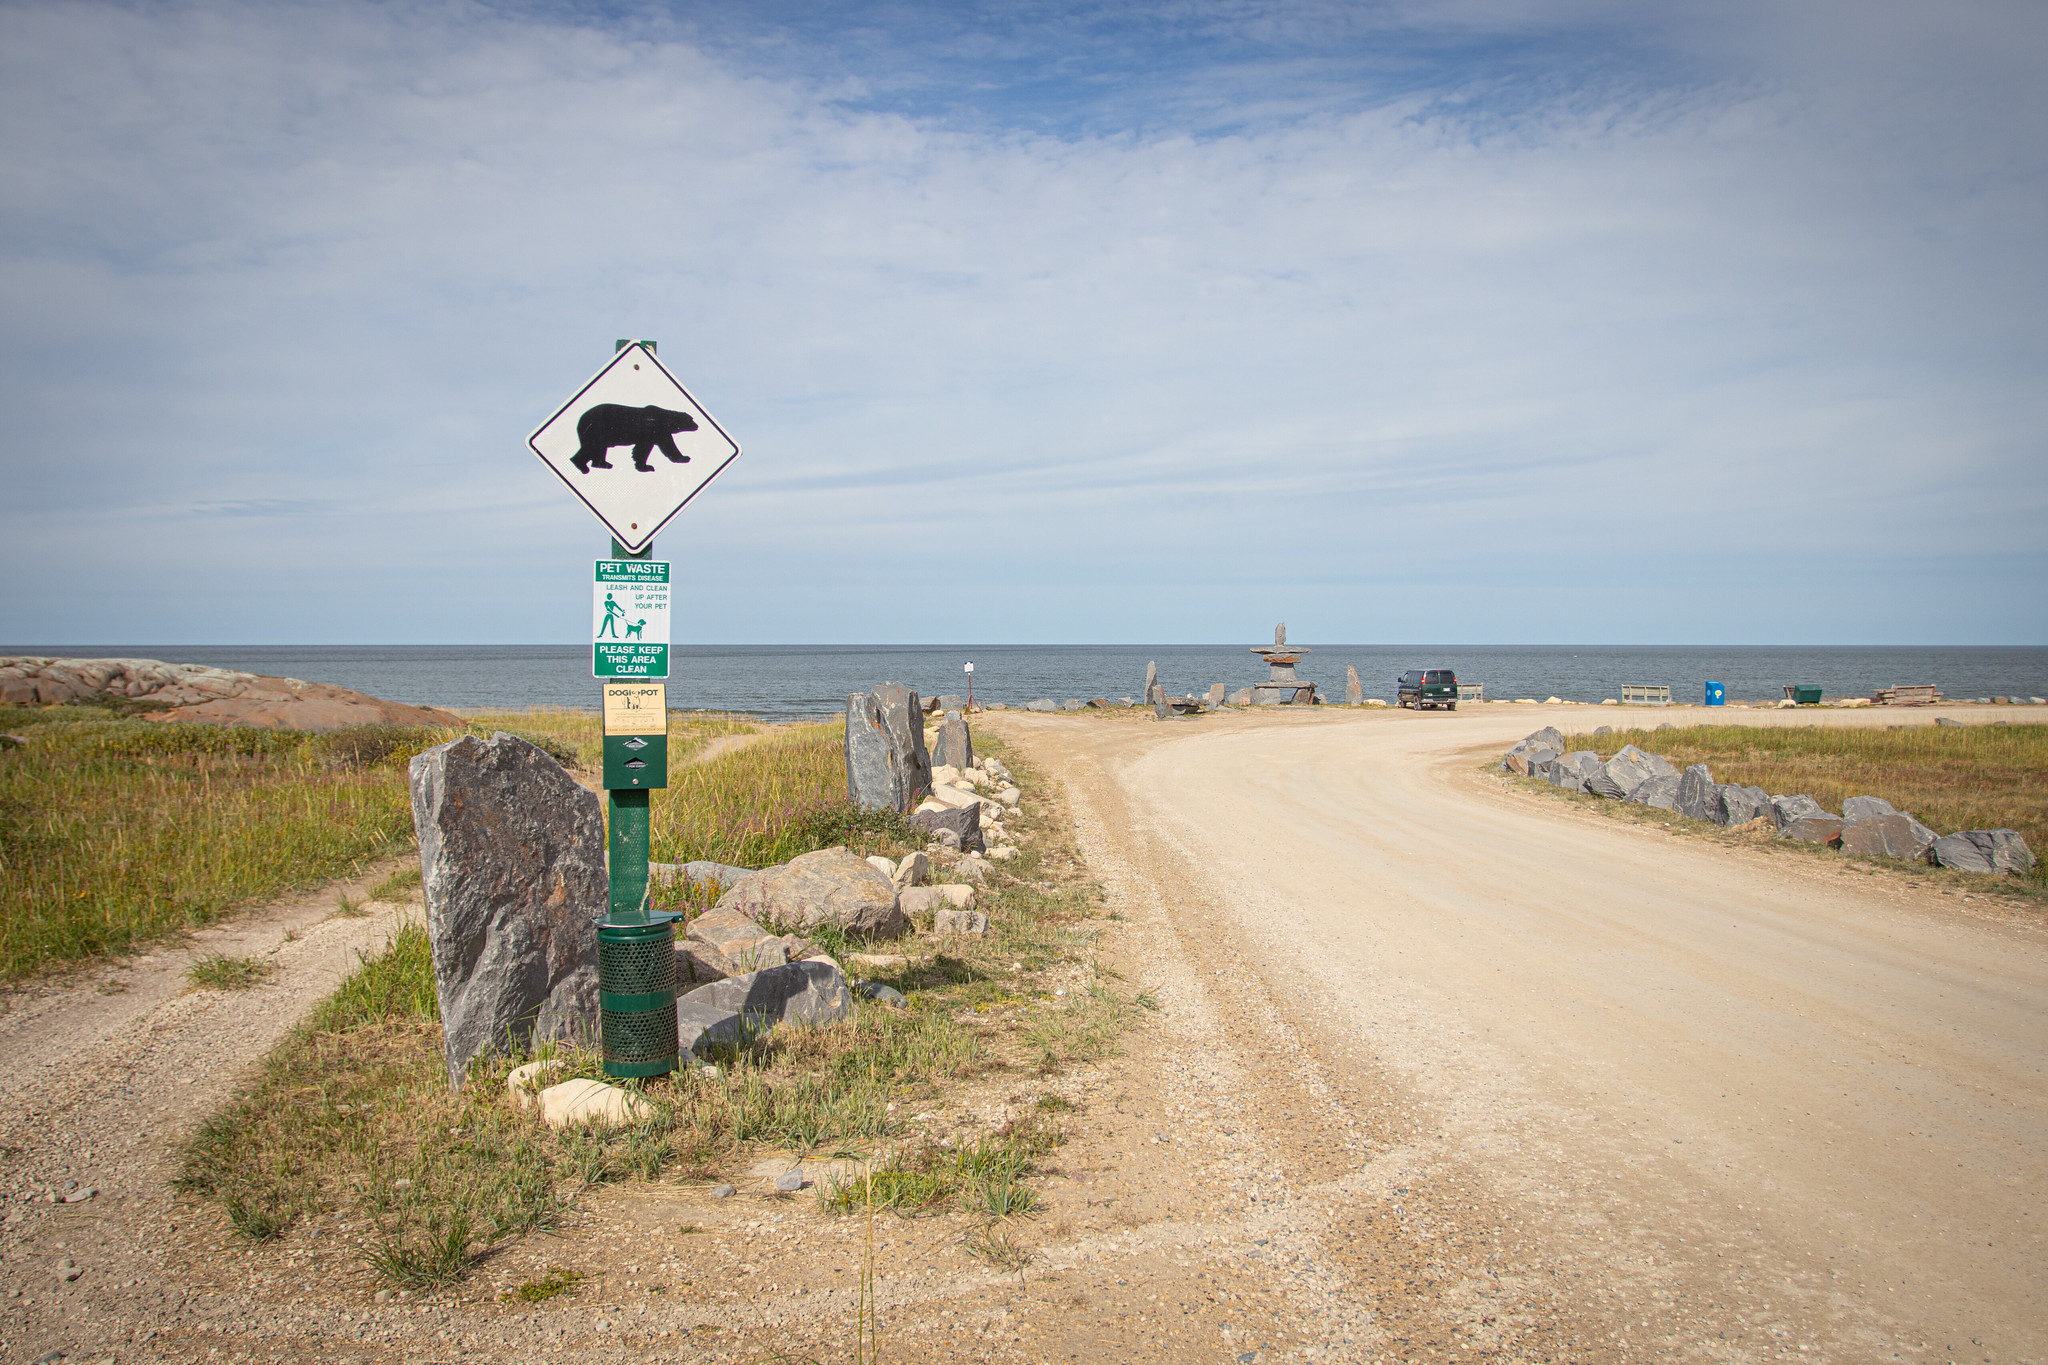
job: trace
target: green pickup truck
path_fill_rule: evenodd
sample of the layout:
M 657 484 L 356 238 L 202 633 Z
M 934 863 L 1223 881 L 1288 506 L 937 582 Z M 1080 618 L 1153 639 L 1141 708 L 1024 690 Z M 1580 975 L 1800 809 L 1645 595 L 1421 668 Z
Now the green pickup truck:
M 1397 683 L 1397 706 L 1418 709 L 1445 707 L 1452 710 L 1456 709 L 1459 691 L 1454 671 L 1447 669 L 1411 670 L 1401 675 Z

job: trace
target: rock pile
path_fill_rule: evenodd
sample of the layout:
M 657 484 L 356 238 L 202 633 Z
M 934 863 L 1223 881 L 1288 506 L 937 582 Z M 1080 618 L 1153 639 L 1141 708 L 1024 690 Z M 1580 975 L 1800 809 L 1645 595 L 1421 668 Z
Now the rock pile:
M 0 656 L 0 704 L 29 705 L 117 699 L 157 704 L 166 708 L 147 712 L 143 718 L 154 721 L 194 721 L 265 728 L 328 731 L 366 723 L 460 728 L 464 721 L 450 712 L 382 700 L 350 689 L 295 679 L 147 659 L 113 658 L 102 659 Z
M 1936 865 L 1970 871 L 2021 874 L 2031 870 L 2036 862 L 2023 837 L 2010 829 L 1969 831 L 1943 836 L 1878 797 L 1849 797 L 1840 816 L 1828 812 L 1809 795 L 1768 795 L 1760 787 L 1715 783 L 1706 764 L 1694 764 L 1681 772 L 1666 759 L 1628 745 L 1604 763 L 1593 751 L 1564 752 L 1564 736 L 1554 727 L 1544 727 L 1521 740 L 1502 757 L 1501 768 L 1575 791 L 1672 810 L 1686 817 L 1735 828 L 1766 820 L 1779 837 L 1823 844 L 1863 856 L 1921 859 Z
M 930 794 L 912 815 L 912 825 L 933 835 L 933 846 L 926 851 L 940 854 L 978 852 L 997 862 L 1017 857 L 1016 843 L 1003 824 L 1005 817 L 1019 809 L 1022 793 L 1001 761 L 991 758 L 963 770 L 946 764 L 934 769 Z

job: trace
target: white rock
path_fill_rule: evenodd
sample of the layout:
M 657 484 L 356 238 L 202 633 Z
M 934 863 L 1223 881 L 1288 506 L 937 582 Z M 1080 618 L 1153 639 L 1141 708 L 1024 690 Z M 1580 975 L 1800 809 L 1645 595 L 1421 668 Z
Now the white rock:
M 932 771 L 932 780 L 935 786 L 940 784 L 957 785 L 961 782 L 962 774 L 959 768 L 949 764 L 935 766 Z
M 931 866 L 929 858 L 922 852 L 913 852 L 905 857 L 895 870 L 893 881 L 900 890 L 921 885 L 929 875 Z
M 970 785 L 977 788 L 989 784 L 991 779 L 983 769 L 978 767 L 965 770 L 961 775 L 963 780 Z
M 949 909 L 938 912 L 935 917 L 934 932 L 937 936 L 979 936 L 985 933 L 987 925 L 986 916 L 979 912 Z
M 1004 806 L 1013 809 L 1017 807 L 1021 798 L 1021 790 L 1014 786 L 1008 786 L 996 793 L 996 800 Z
M 566 1062 L 557 1059 L 526 1063 L 513 1069 L 507 1076 L 506 1089 L 514 1104 L 522 1110 L 531 1108 L 546 1077 L 566 1068 Z
M 879 855 L 867 856 L 866 861 L 887 876 L 894 879 L 896 872 L 896 865 L 894 861 Z
M 641 1121 L 650 1116 L 651 1110 L 643 1100 L 618 1087 L 586 1078 L 580 1078 L 546 1088 L 539 1095 L 542 1118 L 551 1127 L 560 1128 L 587 1123 L 615 1126 Z
M 931 888 L 954 909 L 967 910 L 973 909 L 976 901 L 976 891 L 974 887 L 963 884 L 948 884 Z
M 935 784 L 930 798 L 949 809 L 961 809 L 980 804 L 982 799 L 971 792 L 957 786 L 946 784 Z
M 1002 845 L 990 851 L 987 856 L 994 861 L 1006 861 L 1017 856 L 1019 851 L 1014 845 Z

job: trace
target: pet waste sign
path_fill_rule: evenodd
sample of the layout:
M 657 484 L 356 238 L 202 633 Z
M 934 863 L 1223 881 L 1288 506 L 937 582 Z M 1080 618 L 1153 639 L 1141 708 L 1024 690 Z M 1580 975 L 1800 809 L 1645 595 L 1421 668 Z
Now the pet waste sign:
M 642 553 L 666 524 L 740 453 L 738 445 L 655 357 L 653 342 L 622 342 L 613 359 L 527 438 L 529 447 L 604 524 L 627 553 Z
M 670 563 L 656 560 L 597 560 L 594 565 L 592 674 L 597 678 L 666 679 L 670 672 Z

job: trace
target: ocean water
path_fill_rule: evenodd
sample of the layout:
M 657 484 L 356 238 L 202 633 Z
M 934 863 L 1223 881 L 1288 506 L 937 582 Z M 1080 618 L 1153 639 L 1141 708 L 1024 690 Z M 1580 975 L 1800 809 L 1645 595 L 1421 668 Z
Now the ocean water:
M 1332 701 L 1343 701 L 1346 665 L 1356 666 L 1367 695 L 1392 700 L 1398 674 L 1410 668 L 1453 668 L 1462 682 L 1484 684 L 1488 698 L 1549 697 L 1598 702 L 1628 683 L 1669 684 L 1676 700 L 1698 702 L 1707 678 L 1726 683 L 1729 699 L 1779 699 L 1786 683 L 1820 684 L 1829 695 L 1861 695 L 1890 684 L 1936 683 L 1948 697 L 2048 695 L 2048 647 L 1738 647 L 1310 645 L 1296 672 Z M 678 645 L 668 689 L 670 707 L 746 712 L 776 719 L 841 712 L 847 694 L 888 680 L 909 684 L 923 694 L 966 693 L 965 661 L 975 663 L 974 697 L 1017 705 L 1030 700 L 1141 696 L 1147 661 L 1155 661 L 1169 693 L 1201 692 L 1220 681 L 1233 691 L 1262 679 L 1267 670 L 1247 645 L 946 645 L 920 646 Z M 0 654 L 158 658 L 332 683 L 402 702 L 463 708 L 597 705 L 587 646 L 70 646 L 0 646 Z

